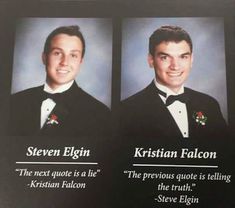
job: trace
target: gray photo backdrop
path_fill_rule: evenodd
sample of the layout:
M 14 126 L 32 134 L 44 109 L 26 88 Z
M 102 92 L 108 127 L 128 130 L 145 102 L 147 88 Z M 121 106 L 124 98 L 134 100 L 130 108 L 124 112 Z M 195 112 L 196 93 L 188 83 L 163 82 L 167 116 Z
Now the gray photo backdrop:
M 121 78 L 121 98 L 122 100 L 134 94 L 147 86 L 151 82 L 154 77 L 154 70 L 148 66 L 147 60 L 148 50 L 148 41 L 150 36 L 153 32 L 155 30 L 163 25 L 175 25 L 184 28 L 191 36 L 193 43 L 193 48 L 194 60 L 192 69 L 189 77 L 185 85 L 196 90 L 210 95 L 217 99 L 219 103 L 225 119 L 227 120 L 227 99 L 226 76 L 225 54 L 224 31 L 224 25 L 223 18 L 180 18 L 127 18 L 123 20 L 122 41 L 122 55 Z
M 44 84 L 45 80 L 45 67 L 42 62 L 41 57 L 45 41 L 50 32 L 56 28 L 61 26 L 72 25 L 79 25 L 80 28 L 84 36 L 86 43 L 86 50 L 83 63 L 76 79 L 79 86 L 87 92 L 105 104 L 109 107 L 111 106 L 112 55 L 112 23 L 111 19 L 105 18 L 23 18 L 18 20 L 16 30 L 14 54 L 12 85 L 12 93 L 15 93 L 19 91 Z

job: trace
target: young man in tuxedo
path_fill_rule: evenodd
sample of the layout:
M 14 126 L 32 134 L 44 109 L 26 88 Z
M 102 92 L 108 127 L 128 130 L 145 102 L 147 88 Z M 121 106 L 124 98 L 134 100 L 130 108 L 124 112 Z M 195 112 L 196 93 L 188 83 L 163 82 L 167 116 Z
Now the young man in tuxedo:
M 28 136 L 34 135 L 61 136 L 82 136 L 93 135 L 97 136 L 106 134 L 107 122 L 108 124 L 109 111 L 107 107 L 88 94 L 79 87 L 74 80 L 80 69 L 85 53 L 85 40 L 78 26 L 65 26 L 57 28 L 51 32 L 47 38 L 44 46 L 44 50 L 42 54 L 42 60 L 45 66 L 46 72 L 46 80 L 45 85 L 25 90 L 11 96 L 10 110 L 9 135 Z
M 226 123 L 222 115 L 218 102 L 213 98 L 207 95 L 185 87 L 184 84 L 189 75 L 193 61 L 193 46 L 192 41 L 188 33 L 180 27 L 174 26 L 163 26 L 154 31 L 149 40 L 149 49 L 148 62 L 150 67 L 154 68 L 155 72 L 155 78 L 150 85 L 136 94 L 123 101 L 121 105 L 121 131 L 122 135 L 127 136 L 164 139 L 169 138 L 194 138 L 203 140 L 208 137 L 213 138 L 223 136 L 226 129 Z

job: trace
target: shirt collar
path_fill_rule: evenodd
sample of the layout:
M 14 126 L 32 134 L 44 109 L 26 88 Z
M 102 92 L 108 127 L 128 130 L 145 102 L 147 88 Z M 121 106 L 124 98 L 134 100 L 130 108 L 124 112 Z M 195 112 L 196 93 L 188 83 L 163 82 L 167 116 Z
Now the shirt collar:
M 60 86 L 54 90 L 52 89 L 51 88 L 46 82 L 44 85 L 44 89 L 43 89 L 44 91 L 52 94 L 57 93 L 61 93 L 66 91 L 71 87 L 74 82 L 74 80 L 73 80 L 69 82 Z
M 178 95 L 184 93 L 184 86 L 183 84 L 177 93 L 176 93 L 167 87 L 163 85 L 158 82 L 157 81 L 155 77 L 154 82 L 155 86 L 160 90 L 166 93 L 166 98 L 171 95 Z

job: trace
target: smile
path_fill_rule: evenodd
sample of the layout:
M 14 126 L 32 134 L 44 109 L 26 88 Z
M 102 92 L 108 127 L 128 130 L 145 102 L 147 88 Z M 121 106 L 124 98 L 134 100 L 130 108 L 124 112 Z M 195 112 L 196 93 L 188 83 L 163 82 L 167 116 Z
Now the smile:
M 61 69 L 57 69 L 56 71 L 61 74 L 66 74 L 70 72 L 69 70 Z
M 182 75 L 184 73 L 182 72 L 169 72 L 166 74 L 170 77 L 178 77 Z

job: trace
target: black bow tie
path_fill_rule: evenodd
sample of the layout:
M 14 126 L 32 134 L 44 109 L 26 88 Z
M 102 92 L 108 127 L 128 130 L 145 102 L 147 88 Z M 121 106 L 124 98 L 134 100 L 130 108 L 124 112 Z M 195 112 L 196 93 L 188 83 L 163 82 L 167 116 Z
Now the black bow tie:
M 61 98 L 63 93 L 53 93 L 55 94 L 48 93 L 44 91 L 43 90 L 42 99 L 43 100 L 49 99 L 48 98 L 53 100 L 53 101 L 57 103 L 58 102 L 59 102 Z
M 181 93 L 183 94 L 175 95 L 170 95 L 166 100 L 166 106 L 168 106 L 175 102 L 175 101 L 179 101 L 183 103 L 186 103 L 188 100 L 188 98 L 185 93 Z
M 183 94 L 175 95 L 171 95 L 167 97 L 166 101 L 165 105 L 166 103 L 166 106 L 168 106 L 172 104 L 173 103 L 178 100 L 179 101 L 183 103 L 186 103 L 188 100 L 188 98 L 185 93 L 181 93 Z M 159 94 L 163 96 L 166 97 L 167 95 L 166 93 L 157 88 L 158 95 Z

